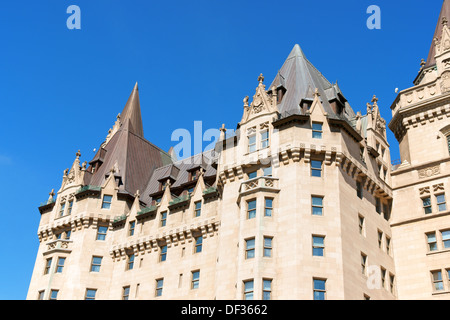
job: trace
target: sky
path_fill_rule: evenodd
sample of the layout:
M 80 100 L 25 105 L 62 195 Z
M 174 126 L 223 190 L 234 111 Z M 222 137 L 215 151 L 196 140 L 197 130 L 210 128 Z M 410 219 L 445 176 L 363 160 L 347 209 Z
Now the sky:
M 295 44 L 299 44 L 309 60 L 330 82 L 337 82 L 353 109 L 365 114 L 366 104 L 376 94 L 382 115 L 388 124 L 392 117 L 390 107 L 396 96 L 395 88 L 402 90 L 410 87 L 420 68 L 420 60 L 427 57 L 443 0 L 409 0 L 283 1 L 218 0 L 170 1 L 128 0 L 52 0 L 30 1 L 0 1 L 0 106 L 2 122 L 0 126 L 0 215 L 0 244 L 2 252 L 0 267 L 0 300 L 21 300 L 26 298 L 39 244 L 37 234 L 40 218 L 38 205 L 47 200 L 49 192 L 60 188 L 64 169 L 71 167 L 77 151 L 81 150 L 81 161 L 90 161 L 124 106 L 134 86 L 138 82 L 145 138 L 166 151 L 178 142 L 171 140 L 172 133 L 180 127 L 194 133 L 194 121 L 201 121 L 203 130 L 225 126 L 233 130 L 242 117 L 244 96 L 253 96 L 259 74 L 263 73 L 266 85 L 270 84 Z M 366 13 L 369 5 L 378 5 L 381 13 L 380 29 L 369 29 L 366 24 L 372 13 Z M 72 15 L 66 10 L 71 4 L 80 7 L 81 29 L 69 29 L 66 22 Z M 392 160 L 399 159 L 398 144 L 388 129 Z

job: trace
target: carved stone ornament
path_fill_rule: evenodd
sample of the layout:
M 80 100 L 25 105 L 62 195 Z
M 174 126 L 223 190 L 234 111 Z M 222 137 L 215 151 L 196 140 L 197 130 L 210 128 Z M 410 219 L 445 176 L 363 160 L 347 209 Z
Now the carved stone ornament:
M 424 194 L 425 193 L 430 193 L 430 187 L 422 187 L 424 188 L 420 188 L 419 191 L 420 195 Z
M 422 169 L 418 171 L 419 177 L 419 178 L 423 179 L 424 178 L 430 177 L 434 175 L 438 175 L 440 173 L 440 169 L 439 165 L 438 165 L 431 167 Z
M 442 73 L 441 78 L 441 82 L 440 87 L 441 85 L 441 90 L 442 92 L 446 92 L 450 91 L 450 71 L 446 71 Z

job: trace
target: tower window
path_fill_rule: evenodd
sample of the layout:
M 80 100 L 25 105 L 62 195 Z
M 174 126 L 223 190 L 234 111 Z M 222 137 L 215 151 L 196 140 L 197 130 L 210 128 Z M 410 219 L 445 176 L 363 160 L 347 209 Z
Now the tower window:
M 318 139 L 322 139 L 323 130 L 322 127 L 323 127 L 322 123 L 312 123 L 312 138 Z
M 104 195 L 102 205 L 102 209 L 110 209 L 112 201 L 112 196 L 110 195 Z

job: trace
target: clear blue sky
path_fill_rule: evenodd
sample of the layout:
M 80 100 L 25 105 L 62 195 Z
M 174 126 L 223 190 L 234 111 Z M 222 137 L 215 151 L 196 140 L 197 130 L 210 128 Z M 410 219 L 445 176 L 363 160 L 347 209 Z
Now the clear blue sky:
M 55 0 L 27 1 L 0 1 L 0 102 L 2 118 L 0 129 L 0 182 L 1 206 L 0 240 L 2 255 L 0 266 L 0 299 L 25 299 L 38 248 L 39 203 L 47 200 L 50 189 L 59 190 L 64 169 L 71 166 L 77 150 L 81 149 L 82 161 L 89 161 L 121 111 L 136 81 L 139 85 L 144 131 L 147 139 L 165 150 L 176 144 L 170 140 L 172 132 L 179 127 L 193 131 L 194 121 L 203 121 L 203 129 L 219 128 L 223 122 L 229 128 L 235 128 L 242 117 L 242 97 L 254 95 L 258 74 L 263 73 L 269 85 L 296 42 L 299 44 L 310 61 L 333 83 L 336 79 L 354 111 L 363 110 L 375 93 L 384 118 L 389 122 L 391 118 L 390 106 L 396 95 L 393 90 L 409 88 L 419 69 L 420 58 L 426 59 L 443 0 L 388 1 L 382 0 L 313 1 L 309 0 L 273 1 L 198 0 L 194 1 L 104 0 Z M 66 8 L 73 3 L 81 8 L 81 30 L 68 30 Z M 381 8 L 381 30 L 368 30 L 366 8 L 373 3 Z M 398 158 L 398 144 L 389 131 L 392 159 Z

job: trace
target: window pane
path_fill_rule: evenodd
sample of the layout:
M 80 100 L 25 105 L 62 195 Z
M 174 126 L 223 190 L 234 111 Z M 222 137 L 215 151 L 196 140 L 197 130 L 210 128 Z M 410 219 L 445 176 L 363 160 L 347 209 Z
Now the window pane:
M 264 176 L 272 176 L 272 167 L 265 167 L 267 168 L 263 168 L 263 172 Z
M 315 279 L 314 282 L 314 289 L 317 290 L 325 290 L 325 280 L 319 280 Z
M 311 167 L 315 169 L 321 169 L 322 165 L 322 162 L 320 161 L 312 160 L 311 163 Z
M 257 176 L 257 171 L 252 172 L 248 173 L 248 178 L 251 179 L 258 177 Z
M 312 204 L 315 206 L 322 206 L 323 204 L 323 198 L 321 197 L 312 197 Z

